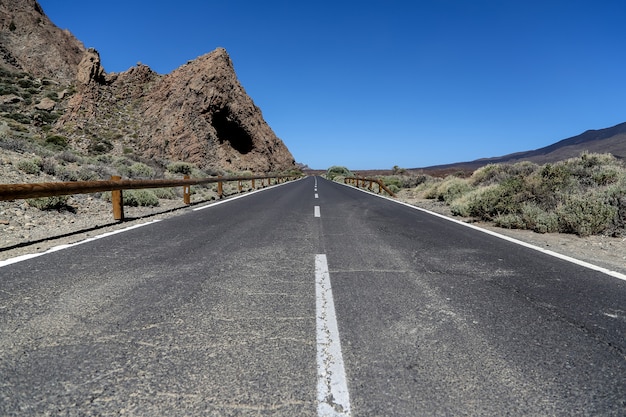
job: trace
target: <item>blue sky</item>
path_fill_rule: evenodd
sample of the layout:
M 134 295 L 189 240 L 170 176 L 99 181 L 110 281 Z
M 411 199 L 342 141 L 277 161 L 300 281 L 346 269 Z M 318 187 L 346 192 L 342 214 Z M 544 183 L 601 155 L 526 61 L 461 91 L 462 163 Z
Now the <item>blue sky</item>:
M 297 161 L 319 169 L 341 164 L 351 169 L 410 168 L 465 161 L 540 148 L 587 130 L 606 128 L 626 121 L 626 3 L 622 0 L 366 0 L 356 1 L 220 0 L 109 0 L 103 3 L 80 0 L 38 0 L 55 25 L 69 30 L 87 46 L 98 49 L 106 72 L 121 72 L 141 62 L 162 75 L 218 47 L 225 47 L 233 61 L 239 79 L 276 134 L 285 142 Z

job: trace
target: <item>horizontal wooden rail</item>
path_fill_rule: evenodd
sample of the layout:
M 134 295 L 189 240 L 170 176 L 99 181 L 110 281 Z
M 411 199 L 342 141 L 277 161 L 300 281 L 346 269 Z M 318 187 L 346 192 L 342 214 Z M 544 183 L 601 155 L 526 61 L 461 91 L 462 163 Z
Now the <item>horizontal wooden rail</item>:
M 296 178 L 293 176 L 274 176 L 247 176 L 225 177 L 215 177 L 192 179 L 187 176 L 183 179 L 132 180 L 123 180 L 119 177 L 114 177 L 110 180 L 67 182 L 37 183 L 5 184 L 0 184 L 0 201 L 80 194 L 85 194 L 109 191 L 113 192 L 112 198 L 114 207 L 114 219 L 123 220 L 123 211 L 119 212 L 121 206 L 122 190 L 154 188 L 183 187 L 184 202 L 190 205 L 190 186 L 217 182 L 219 199 L 223 197 L 222 183 L 238 181 L 240 190 L 242 181 L 251 181 L 252 188 L 255 188 L 255 180 L 261 180 L 261 186 L 265 186 L 265 181 L 270 186 L 272 178 L 277 183 Z
M 378 184 L 379 189 L 378 190 L 378 194 L 382 193 L 383 190 L 392 197 L 396 197 L 396 195 L 384 184 L 382 180 L 373 178 L 348 177 L 344 178 L 344 183 L 354 185 L 358 188 L 362 186 L 365 187 L 367 182 L 368 184 L 367 188 L 370 190 L 373 190 L 373 185 L 374 183 Z

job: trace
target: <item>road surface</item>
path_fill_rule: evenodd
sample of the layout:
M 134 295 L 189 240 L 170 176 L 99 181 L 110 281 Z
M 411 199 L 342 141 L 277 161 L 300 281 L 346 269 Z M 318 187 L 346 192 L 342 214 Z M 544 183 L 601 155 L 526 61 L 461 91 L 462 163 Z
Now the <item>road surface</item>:
M 539 252 L 359 190 L 311 177 L 212 205 L 190 209 L 185 214 L 17 262 L 0 262 L 0 415 L 78 415 L 205 416 L 266 415 L 296 416 L 543 415 L 626 415 L 626 281 Z

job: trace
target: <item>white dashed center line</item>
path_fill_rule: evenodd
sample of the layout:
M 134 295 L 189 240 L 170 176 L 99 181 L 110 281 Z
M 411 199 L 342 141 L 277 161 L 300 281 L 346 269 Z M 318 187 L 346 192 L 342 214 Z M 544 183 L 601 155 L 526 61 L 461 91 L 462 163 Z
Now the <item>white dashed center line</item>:
M 315 258 L 316 296 L 317 359 L 318 373 L 317 395 L 318 405 L 318 416 L 347 417 L 351 415 L 349 397 L 335 311 L 326 255 L 318 254 Z
M 320 208 L 320 206 L 315 206 L 314 209 L 314 216 L 317 217 L 321 217 Z

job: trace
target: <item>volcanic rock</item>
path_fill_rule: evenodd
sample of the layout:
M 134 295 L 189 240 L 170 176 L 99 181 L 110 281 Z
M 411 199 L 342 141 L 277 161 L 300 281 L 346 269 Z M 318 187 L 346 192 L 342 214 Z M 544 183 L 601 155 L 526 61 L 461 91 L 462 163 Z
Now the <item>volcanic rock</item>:
M 0 0 L 0 66 L 4 66 L 14 70 L 24 71 L 36 77 L 48 77 L 66 82 L 71 82 L 75 79 L 78 65 L 85 50 L 83 44 L 79 41 L 67 30 L 62 30 L 53 24 L 45 14 L 36 0 Z
M 74 149 L 85 154 L 111 153 L 115 155 L 132 155 L 137 159 L 147 159 L 163 164 L 173 161 L 189 162 L 210 170 L 266 172 L 295 169 L 295 162 L 290 152 L 264 120 L 261 111 L 253 102 L 239 82 L 230 58 L 224 49 L 219 48 L 186 64 L 166 75 L 160 75 L 141 64 L 120 73 L 106 73 L 97 50 L 93 48 L 86 49 L 70 32 L 61 30 L 52 23 L 35 0 L 0 0 L 0 67 L 21 71 L 46 80 L 28 81 L 35 86 L 56 83 L 54 100 L 48 97 L 42 99 L 33 106 L 35 110 L 56 113 L 49 118 L 37 113 L 33 117 L 25 107 L 22 119 L 33 118 L 37 123 L 28 127 L 32 129 L 54 120 L 49 132 L 66 137 Z
M 214 51 L 186 64 L 161 79 L 148 93 L 141 106 L 145 130 L 140 143 L 147 157 L 160 157 L 220 165 L 235 170 L 247 170 L 255 172 L 264 172 L 294 168 L 294 158 L 263 119 L 261 111 L 252 101 L 238 81 L 230 58 L 224 49 L 219 48 Z

